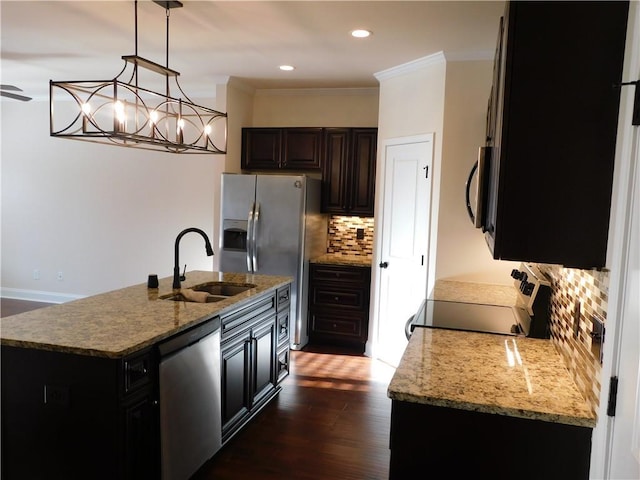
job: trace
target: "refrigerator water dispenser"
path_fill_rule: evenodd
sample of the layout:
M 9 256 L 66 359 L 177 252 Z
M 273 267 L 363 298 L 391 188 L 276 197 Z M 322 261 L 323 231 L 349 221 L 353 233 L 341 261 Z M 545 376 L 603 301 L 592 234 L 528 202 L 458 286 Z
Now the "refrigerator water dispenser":
M 222 249 L 230 251 L 239 251 L 246 252 L 247 248 L 247 233 L 248 221 L 244 220 L 223 219 L 223 242 Z

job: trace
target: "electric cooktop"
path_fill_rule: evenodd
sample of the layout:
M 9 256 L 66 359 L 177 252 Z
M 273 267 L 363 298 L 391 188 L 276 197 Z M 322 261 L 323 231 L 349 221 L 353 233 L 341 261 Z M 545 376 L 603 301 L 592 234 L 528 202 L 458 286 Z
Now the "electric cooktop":
M 522 264 L 519 269 L 514 269 L 511 274 L 518 292 L 519 300 L 517 306 L 509 306 L 426 299 L 422 303 L 416 314 L 411 317 L 405 326 L 405 333 L 408 339 L 413 330 L 417 327 L 440 328 L 507 335 L 518 335 L 539 338 L 549 338 L 549 308 L 550 284 L 534 265 Z

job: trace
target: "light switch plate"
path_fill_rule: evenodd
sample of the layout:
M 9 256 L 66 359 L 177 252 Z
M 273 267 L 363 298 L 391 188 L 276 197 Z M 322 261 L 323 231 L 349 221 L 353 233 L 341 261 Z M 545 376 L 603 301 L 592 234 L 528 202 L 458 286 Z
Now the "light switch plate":
M 602 365 L 603 357 L 603 345 L 605 338 L 605 329 L 604 320 L 597 315 L 593 315 L 591 319 L 592 323 L 591 336 L 591 351 L 595 358 L 599 359 L 599 360 Z

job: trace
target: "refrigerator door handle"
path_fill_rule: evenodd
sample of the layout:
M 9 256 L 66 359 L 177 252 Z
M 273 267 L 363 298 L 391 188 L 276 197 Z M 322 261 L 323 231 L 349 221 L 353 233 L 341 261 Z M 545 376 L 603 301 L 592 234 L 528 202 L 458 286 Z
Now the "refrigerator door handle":
M 247 230 L 246 260 L 247 266 L 247 271 L 251 273 L 253 272 L 252 266 L 252 256 L 253 244 L 252 240 L 254 225 L 254 217 L 255 203 L 253 203 L 249 211 L 248 217 Z
M 252 268 L 252 273 L 256 273 L 258 270 L 258 251 L 257 244 L 258 230 L 260 223 L 260 203 L 256 201 L 254 209 L 254 216 L 252 234 Z

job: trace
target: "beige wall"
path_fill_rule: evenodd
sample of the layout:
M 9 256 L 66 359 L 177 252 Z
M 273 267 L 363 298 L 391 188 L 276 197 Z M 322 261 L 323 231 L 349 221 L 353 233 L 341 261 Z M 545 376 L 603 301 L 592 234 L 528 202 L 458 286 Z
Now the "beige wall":
M 49 137 L 49 102 L 34 100 L 28 103 L 3 101 L 1 108 L 1 171 L 2 175 L 1 206 L 1 276 L 2 294 L 7 296 L 26 295 L 32 299 L 63 300 L 79 295 L 89 295 L 144 282 L 150 272 L 169 277 L 172 273 L 174 242 L 178 232 L 187 227 L 199 227 L 213 237 L 214 211 L 218 204 L 215 181 L 224 167 L 224 155 L 177 155 Z M 217 258 L 206 257 L 202 238 L 191 234 L 184 237 L 181 246 L 181 263 L 189 269 L 211 270 Z M 58 271 L 63 272 L 63 281 L 56 280 Z M 199 102 L 215 108 L 209 99 Z M 39 281 L 33 278 L 36 268 L 40 276 Z
M 398 70 L 383 72 L 379 75 L 380 85 L 380 103 L 377 172 L 384 171 L 383 165 L 384 155 L 383 146 L 386 140 L 397 138 L 433 133 L 434 137 L 433 166 L 432 170 L 433 180 L 431 204 L 433 217 L 437 218 L 439 207 L 439 180 L 442 155 L 442 133 L 443 125 L 446 64 L 442 55 L 437 54 L 415 62 Z M 430 279 L 435 278 L 435 254 L 437 250 L 437 223 L 432 223 L 430 231 L 429 271 L 428 275 Z M 376 212 L 382 212 L 384 179 L 378 174 L 376 181 Z M 379 260 L 375 257 L 380 247 L 381 238 L 380 231 L 375 231 L 374 263 Z M 373 288 L 376 289 L 377 271 L 373 270 Z M 381 220 L 376 218 L 377 223 Z
M 225 111 L 231 112 L 228 117 L 227 148 L 227 152 L 225 168 L 225 172 L 236 173 L 241 173 L 240 163 L 241 147 L 241 128 L 247 126 L 251 126 L 253 119 L 253 111 L 254 91 L 240 82 L 232 78 L 227 84 L 224 98 L 226 99 Z
M 491 86 L 493 65 L 493 61 L 447 61 L 446 78 L 444 120 L 440 185 L 440 205 L 438 221 L 438 244 L 436 264 L 436 278 L 443 279 L 503 284 L 511 283 L 510 273 L 519 263 L 493 260 L 480 229 L 475 229 L 468 218 L 464 196 L 464 188 L 470 171 L 477 157 L 478 147 L 484 144 L 487 102 Z
M 376 127 L 378 123 L 378 97 L 379 93 L 377 88 L 367 88 L 363 89 L 310 89 L 288 90 L 258 90 L 254 98 L 253 111 L 253 122 L 251 126 L 262 127 L 274 126 L 281 127 Z
M 515 263 L 493 260 L 480 231 L 473 228 L 467 215 L 464 197 L 464 188 L 470 170 L 477 156 L 477 149 L 483 143 L 487 102 L 491 83 L 492 61 L 446 61 L 443 54 L 437 54 L 380 74 L 380 99 L 379 146 L 387 139 L 434 133 L 434 147 L 432 189 L 432 222 L 430 227 L 429 284 L 431 289 L 436 279 L 449 279 L 501 284 L 510 284 L 509 274 Z M 377 192 L 382 192 L 383 179 L 378 177 Z M 383 155 L 379 154 L 378 171 L 382 171 Z M 381 196 L 377 195 L 377 212 L 381 211 Z

